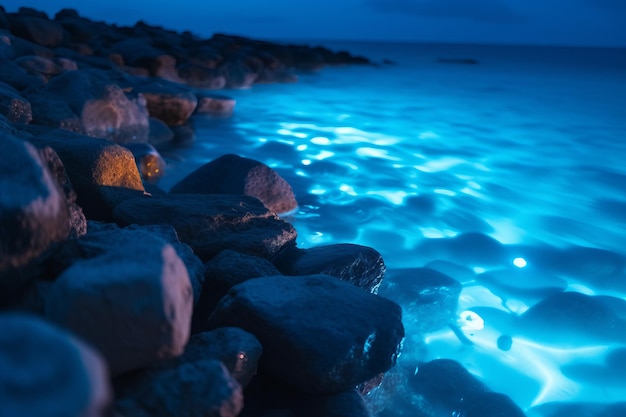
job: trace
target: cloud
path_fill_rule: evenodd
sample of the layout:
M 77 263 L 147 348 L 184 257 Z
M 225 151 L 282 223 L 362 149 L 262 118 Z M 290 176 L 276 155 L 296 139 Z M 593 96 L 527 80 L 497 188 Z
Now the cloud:
M 506 3 L 500 0 L 365 0 L 366 4 L 376 11 L 392 13 L 407 14 L 418 16 L 446 18 L 463 18 L 476 21 L 495 23 L 507 23 L 520 22 L 526 20 L 526 16 L 518 12 L 512 8 Z M 609 2 L 613 0 L 603 0 Z M 615 0 L 616 2 L 625 0 Z

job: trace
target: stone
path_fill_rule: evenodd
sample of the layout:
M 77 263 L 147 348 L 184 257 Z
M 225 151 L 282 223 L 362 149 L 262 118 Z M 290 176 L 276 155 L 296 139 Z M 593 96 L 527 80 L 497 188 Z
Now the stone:
M 242 60 L 233 58 L 225 61 L 220 64 L 219 69 L 220 73 L 225 77 L 226 81 L 225 88 L 242 89 L 250 88 L 254 83 L 258 76 L 256 73 L 252 72 Z
M 72 132 L 84 134 L 84 130 L 80 119 L 74 111 L 70 107 L 68 102 L 57 96 L 38 91 L 34 92 L 33 90 L 24 92 L 24 94 L 31 104 L 33 117 L 32 124 L 45 126 L 57 129 L 61 129 Z
M 4 115 L 11 123 L 30 123 L 32 119 L 32 111 L 30 102 L 24 98 L 13 87 L 0 81 L 0 114 Z
M 105 362 L 96 351 L 67 332 L 63 331 L 35 316 L 13 313 L 0 314 L 0 361 L 2 368 L 0 375 L 0 402 L 3 416 L 74 417 L 104 417 L 112 396 Z
M 228 371 L 222 363 L 214 359 L 202 359 L 169 367 L 144 372 L 137 376 L 131 385 L 119 391 L 115 409 L 124 416 L 143 417 L 195 417 L 199 416 L 208 417 L 237 417 L 243 407 L 243 397 L 241 387 Z
M 265 259 L 240 253 L 232 250 L 223 250 L 205 265 L 204 274 L 204 282 L 200 298 L 194 311 L 192 326 L 192 334 L 208 329 L 208 318 L 219 302 L 233 286 L 253 278 L 277 275 L 281 274 L 271 262 Z
M 20 66 L 14 62 L 7 59 L 0 59 L 0 79 L 5 83 L 20 91 L 21 91 L 27 88 L 34 88 L 42 86 L 45 82 L 44 76 L 36 76 L 29 74 Z
M 269 374 L 303 392 L 311 394 L 336 394 L 350 389 L 388 370 L 396 363 L 404 333 L 400 307 L 392 301 L 370 293 L 334 277 L 322 275 L 292 277 L 274 276 L 248 280 L 231 288 L 209 319 L 210 328 L 229 326 L 239 327 L 255 335 L 261 343 L 264 350 L 260 362 L 260 371 Z
M 258 362 L 262 354 L 263 348 L 255 336 L 237 327 L 223 327 L 196 334 L 191 337 L 183 355 L 178 359 L 179 363 L 195 361 L 210 358 L 220 360 L 232 375 L 242 387 L 247 386 L 257 372 Z
M 149 131 L 148 142 L 152 145 L 158 148 L 171 142 L 174 138 L 174 132 L 162 121 L 156 118 L 150 117 L 149 120 Z
M 171 188 L 170 193 L 229 194 L 242 194 L 258 198 L 268 209 L 278 214 L 290 212 L 296 209 L 298 205 L 291 187 L 283 178 L 271 168 L 258 161 L 232 154 L 226 154 L 200 167 L 181 180 Z
M 192 63 L 184 63 L 177 66 L 177 70 L 179 75 L 186 84 L 193 87 L 215 90 L 221 89 L 225 87 L 227 83 L 226 78 L 215 69 Z
M 114 217 L 120 225 L 137 224 L 169 224 L 174 227 L 181 241 L 189 245 L 200 259 L 206 262 L 223 250 L 228 249 L 268 259 L 274 257 L 285 245 L 292 244 L 296 238 L 296 232 L 292 225 L 280 219 L 273 213 L 265 208 L 257 199 L 242 195 L 170 194 L 128 199 L 120 203 L 114 210 Z
M 77 196 L 77 204 L 82 208 L 87 219 L 106 221 L 111 219 L 113 207 L 121 201 L 134 195 L 143 195 L 144 190 L 134 157 L 129 150 L 110 141 L 77 134 L 61 130 L 48 130 L 27 125 L 21 128 L 34 134 L 30 140 L 39 147 L 50 146 L 60 156 Z
M 306 275 L 323 274 L 333 276 L 362 288 L 369 292 L 377 293 L 385 275 L 386 267 L 381 254 L 374 249 L 366 246 L 351 244 L 335 244 L 303 249 L 292 247 L 286 247 L 273 261 L 274 265 L 285 275 Z
M 337 394 L 325 396 L 297 396 L 295 403 L 292 407 L 294 415 L 300 417 L 372 417 L 362 396 L 355 390 L 348 390 Z
M 204 93 L 197 93 L 198 104 L 194 114 L 226 117 L 232 115 L 234 111 L 236 100 L 228 96 L 216 95 L 211 95 Z
M 150 144 L 146 143 L 132 143 L 126 145 L 126 148 L 130 150 L 133 154 L 139 171 L 144 180 L 150 182 L 155 182 L 162 178 L 165 173 L 166 164 L 164 160 L 157 150 Z
M 14 62 L 28 73 L 34 75 L 42 76 L 43 78 L 47 80 L 56 75 L 61 74 L 61 69 L 52 59 L 41 56 L 31 55 L 25 55 L 15 59 Z
M 189 88 L 179 84 L 165 80 L 151 79 L 143 83 L 134 87 L 133 92 L 140 93 L 145 97 L 150 116 L 161 120 L 169 126 L 179 126 L 184 124 L 193 113 L 197 105 L 197 100 L 196 96 Z
M 0 159 L 0 306 L 14 300 L 16 292 L 20 292 L 32 279 L 31 275 L 20 272 L 46 253 L 54 244 L 67 238 L 70 232 L 69 213 L 65 198 L 51 174 L 33 146 L 2 132 L 0 139 L 0 155 L 11 155 Z
M 193 293 L 186 267 L 172 246 L 157 238 L 146 237 L 142 240 L 118 246 L 113 250 L 102 255 L 75 263 L 58 277 L 51 289 L 45 305 L 45 314 L 47 318 L 81 337 L 100 351 L 107 361 L 113 376 L 148 366 L 158 361 L 181 355 L 188 340 L 193 301 Z
M 12 33 L 18 36 L 46 47 L 55 47 L 60 45 L 64 40 L 64 34 L 62 26 L 58 23 L 38 16 L 29 16 L 20 14 L 18 15 L 12 15 L 10 19 L 11 29 Z

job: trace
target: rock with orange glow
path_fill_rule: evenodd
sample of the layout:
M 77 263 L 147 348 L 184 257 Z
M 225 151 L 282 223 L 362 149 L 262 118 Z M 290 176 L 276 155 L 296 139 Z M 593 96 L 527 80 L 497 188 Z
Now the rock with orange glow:
M 15 291 L 19 292 L 33 278 L 23 270 L 50 249 L 53 244 L 67 238 L 70 233 L 70 216 L 64 195 L 35 148 L 30 144 L 19 140 L 3 132 L 0 137 L 0 172 L 0 304 L 15 301 Z
M 129 150 L 108 140 L 93 138 L 61 130 L 29 125 L 24 125 L 19 128 L 33 135 L 28 139 L 39 147 L 51 146 L 61 159 L 77 195 L 77 202 L 82 208 L 87 219 L 106 221 L 111 219 L 113 208 L 126 198 L 144 195 L 144 188 L 133 155 Z
M 377 293 L 385 275 L 386 267 L 381 254 L 374 249 L 366 246 L 351 244 L 335 244 L 303 249 L 299 249 L 294 246 L 285 248 L 273 261 L 279 270 L 286 275 L 303 275 L 324 274 L 333 276 L 362 288 L 373 293 Z
M 395 364 L 404 334 L 401 308 L 393 302 L 333 277 L 325 275 L 305 276 L 274 276 L 248 280 L 233 287 L 223 299 L 209 319 L 209 327 L 216 328 L 227 326 L 239 327 L 257 336 L 264 349 L 260 362 L 260 372 L 267 373 L 303 392 L 311 394 L 334 394 L 350 389 L 388 370 Z
M 77 262 L 63 272 L 54 283 L 46 299 L 45 314 L 49 319 L 79 336 L 98 349 L 108 361 L 112 375 L 118 375 L 128 371 L 146 367 L 160 360 L 181 355 L 188 340 L 193 303 L 193 292 L 186 267 L 172 246 L 159 239 L 145 236 L 141 242 L 134 241 L 127 244 L 118 244 L 115 249 L 100 256 Z
M 155 182 L 165 174 L 165 170 L 166 164 L 164 160 L 157 150 L 152 145 L 144 143 L 127 144 L 126 147 L 134 154 L 138 169 L 143 179 L 149 182 Z
M 119 204 L 114 211 L 114 217 L 120 225 L 139 224 L 143 225 L 158 224 L 169 224 L 174 227 L 181 241 L 189 245 L 201 260 L 208 261 L 223 250 L 228 249 L 268 259 L 273 258 L 284 246 L 295 243 L 296 231 L 291 224 L 280 219 L 270 211 L 257 199 L 243 195 L 167 194 L 128 199 Z
M 183 85 L 166 80 L 160 79 L 146 79 L 136 83 L 132 88 L 133 92 L 140 93 L 145 98 L 148 111 L 150 116 L 161 120 L 169 126 L 179 126 L 185 123 L 193 113 L 197 106 L 198 102 L 196 96 L 190 88 Z
M 0 374 L 0 401 L 2 416 L 75 417 L 104 417 L 111 399 L 111 395 L 106 364 L 99 354 L 92 348 L 68 333 L 34 316 L 22 314 L 0 314 L 0 363 L 2 367 Z
M 219 116 L 229 116 L 233 114 L 236 102 L 236 100 L 228 96 L 216 95 L 211 95 L 203 93 L 197 94 L 198 100 L 198 105 L 195 111 L 196 114 Z
M 243 194 L 257 198 L 269 209 L 278 214 L 286 213 L 295 210 L 298 205 L 291 187 L 276 171 L 261 162 L 251 159 L 232 154 L 226 154 L 202 166 L 174 185 L 170 191 L 171 193 L 225 194 Z

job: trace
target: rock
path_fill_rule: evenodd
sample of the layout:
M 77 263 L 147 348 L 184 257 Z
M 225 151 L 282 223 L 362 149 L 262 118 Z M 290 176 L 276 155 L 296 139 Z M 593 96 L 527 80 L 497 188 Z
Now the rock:
M 111 51 L 121 54 L 125 62 L 131 66 L 145 68 L 151 77 L 158 78 L 174 82 L 183 82 L 176 69 L 176 58 L 169 54 L 159 49 L 152 46 L 149 38 L 128 38 L 117 43 L 111 47 Z
M 17 15 L 11 15 L 10 20 L 10 25 L 12 33 L 18 36 L 43 46 L 50 47 L 59 46 L 64 40 L 64 34 L 62 26 L 58 22 L 51 21 L 44 17 L 36 16 L 28 16 L 21 13 Z
M 124 199 L 134 195 L 143 195 L 144 189 L 132 153 L 128 150 L 107 140 L 88 137 L 61 130 L 49 130 L 35 127 L 25 126 L 21 129 L 34 133 L 31 141 L 39 147 L 51 146 L 61 159 L 77 195 L 77 202 L 88 219 L 106 221 L 111 219 L 113 207 Z
M 229 374 L 227 369 L 216 359 L 202 359 L 170 367 L 144 372 L 136 378 L 133 384 L 120 393 L 114 409 L 125 416 L 142 417 L 194 417 L 198 416 L 209 417 L 237 417 L 243 407 L 243 397 L 240 385 Z
M 257 371 L 258 363 L 263 350 L 261 345 L 255 336 L 239 328 L 233 327 L 223 327 L 204 332 L 193 335 L 186 346 L 184 354 L 178 359 L 178 363 L 192 362 L 209 358 L 221 361 L 232 375 L 242 387 L 248 385 Z
M 179 126 L 184 124 L 194 112 L 198 103 L 195 94 L 188 88 L 182 85 L 164 80 L 151 79 L 133 88 L 134 92 L 142 94 L 145 98 L 150 116 L 161 120 L 170 126 Z
M 14 60 L 15 63 L 22 68 L 29 74 L 41 76 L 46 80 L 50 79 L 52 77 L 61 73 L 61 68 L 51 59 L 42 56 L 28 55 L 24 55 Z
M 209 95 L 205 93 L 197 93 L 198 105 L 195 111 L 195 114 L 205 115 L 220 116 L 224 117 L 233 115 L 236 102 L 233 98 L 225 96 L 215 95 Z
M 0 79 L 5 83 L 20 91 L 30 87 L 31 88 L 41 87 L 45 82 L 45 78 L 42 76 L 36 76 L 28 74 L 24 69 L 14 62 L 6 59 L 0 59 Z
M 139 171 L 143 179 L 150 182 L 157 182 L 165 173 L 166 163 L 159 153 L 152 145 L 145 143 L 132 143 L 125 146 L 133 153 Z
M 171 142 L 174 138 L 174 132 L 162 121 L 158 119 L 150 117 L 149 120 L 149 131 L 148 142 L 157 148 Z
M 65 198 L 51 174 L 33 146 L 3 133 L 0 139 L 0 155 L 9 156 L 0 159 L 0 306 L 8 302 L 15 301 L 15 292 L 19 292 L 33 278 L 21 271 L 51 248 L 53 244 L 68 238 L 70 231 L 69 213 Z
M 411 327 L 412 333 L 422 335 L 455 323 L 457 318 L 458 300 L 463 286 L 451 277 L 432 269 L 426 268 L 411 268 L 409 269 L 397 269 L 389 271 L 385 283 L 380 290 L 380 294 L 393 300 L 402 306 L 405 313 L 405 324 Z
M 299 396 L 292 408 L 295 416 L 304 417 L 372 417 L 363 398 L 356 390 L 348 390 L 337 394 L 325 396 Z
M 184 178 L 172 187 L 170 193 L 230 194 L 242 194 L 258 198 L 267 208 L 278 214 L 286 213 L 297 209 L 297 204 L 291 186 L 271 168 L 261 162 L 231 154 L 226 154 L 202 166 Z
M 33 116 L 32 124 L 41 125 L 53 128 L 61 129 L 72 132 L 84 134 L 84 130 L 80 119 L 65 100 L 54 95 L 38 92 L 28 91 L 24 93 L 31 104 Z
M 65 271 L 55 282 L 46 301 L 45 310 L 46 317 L 78 335 L 98 349 L 108 361 L 112 375 L 118 375 L 131 370 L 143 368 L 163 359 L 181 355 L 188 340 L 193 301 L 193 292 L 185 266 L 172 246 L 157 238 L 146 237 L 142 240 L 119 246 L 114 250 L 87 260 L 77 262 Z
M 271 259 L 286 245 L 294 243 L 296 236 L 296 232 L 292 225 L 279 219 L 256 199 L 241 195 L 168 194 L 170 195 L 128 199 L 115 207 L 114 216 L 116 221 L 122 225 L 134 224 L 169 224 L 174 227 L 181 241 L 191 246 L 197 256 L 204 261 L 208 261 L 224 249 L 229 249 L 255 256 Z
M 179 75 L 186 84 L 193 87 L 210 89 L 215 90 L 225 88 L 227 81 L 224 75 L 220 74 L 218 70 L 201 65 L 190 63 L 185 63 L 177 66 L 177 70 Z
M 14 88 L 4 82 L 0 82 L 0 114 L 4 115 L 11 123 L 30 123 L 32 119 L 32 111 L 30 102 L 22 97 Z
M 242 60 L 238 59 L 229 59 L 220 64 L 219 69 L 220 73 L 225 77 L 226 81 L 225 88 L 242 89 L 250 88 L 254 83 L 258 76 L 256 73 L 252 72 Z
M 264 351 L 260 361 L 260 369 L 301 391 L 313 394 L 334 394 L 351 389 L 387 370 L 395 364 L 404 334 L 401 319 L 401 309 L 397 304 L 332 277 L 323 275 L 294 277 L 276 276 L 248 280 L 233 287 L 220 303 L 209 319 L 209 327 L 214 328 L 226 326 L 239 327 L 255 335 L 262 344 Z
M 333 276 L 362 288 L 370 293 L 377 293 L 385 275 L 386 268 L 382 256 L 374 248 L 352 244 L 334 244 L 305 249 L 299 249 L 294 246 L 285 248 L 273 261 L 274 265 L 285 275 L 306 275 L 323 274 Z
M 265 259 L 240 253 L 232 250 L 223 250 L 205 265 L 204 276 L 204 282 L 200 298 L 194 311 L 192 326 L 192 333 L 208 330 L 208 318 L 222 298 L 226 295 L 230 288 L 249 279 L 265 276 L 280 275 L 280 273 L 272 263 Z
M 13 313 L 0 315 L 0 361 L 2 368 L 0 375 L 0 402 L 3 416 L 74 417 L 90 416 L 103 417 L 111 399 L 111 393 L 106 366 L 101 357 L 91 348 L 68 333 L 57 328 L 34 316 Z

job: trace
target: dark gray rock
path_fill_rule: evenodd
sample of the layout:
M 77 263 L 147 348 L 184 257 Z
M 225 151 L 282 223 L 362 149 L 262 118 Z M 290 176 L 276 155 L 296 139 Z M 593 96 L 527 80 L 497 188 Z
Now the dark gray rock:
M 186 84 L 193 87 L 215 90 L 221 89 L 225 87 L 227 82 L 226 79 L 218 70 L 201 65 L 188 62 L 177 65 L 177 70 L 179 75 Z
M 244 89 L 249 88 L 253 85 L 259 75 L 251 70 L 242 59 L 231 58 L 221 63 L 219 67 L 219 71 L 226 79 L 226 88 L 239 89 Z
M 196 96 L 193 91 L 184 85 L 165 80 L 154 79 L 150 79 L 132 88 L 135 93 L 141 93 L 145 98 L 150 116 L 163 121 L 169 126 L 179 126 L 185 123 L 193 113 L 198 104 Z
M 17 15 L 15 14 L 10 15 L 10 27 L 13 34 L 46 47 L 54 47 L 60 45 L 64 40 L 64 34 L 62 26 L 58 22 L 51 21 L 44 17 L 25 15 L 21 13 Z
M 299 249 L 294 246 L 285 248 L 273 261 L 274 265 L 285 275 L 306 275 L 323 274 L 333 276 L 362 288 L 369 292 L 376 293 L 385 275 L 386 267 L 380 253 L 369 247 L 352 244 L 336 244 L 304 249 Z
M 257 371 L 258 363 L 263 350 L 261 344 L 255 336 L 237 327 L 222 327 L 213 330 L 196 334 L 191 337 L 183 355 L 176 360 L 180 363 L 189 362 L 210 358 L 219 360 L 224 364 L 230 373 L 242 387 L 248 385 Z
M 230 116 L 233 114 L 236 103 L 235 99 L 230 97 L 218 95 L 211 95 L 204 93 L 198 93 L 197 96 L 198 100 L 198 104 L 194 114 L 217 116 L 224 117 Z
M 170 191 L 172 193 L 227 194 L 243 194 L 258 198 L 267 208 L 278 214 L 289 212 L 297 208 L 297 203 L 291 186 L 271 168 L 258 161 L 232 154 L 226 154 L 202 166 L 174 185 Z
M 285 245 L 292 244 L 296 238 L 296 232 L 292 225 L 279 219 L 262 205 L 257 199 L 242 195 L 168 194 L 149 197 L 128 199 L 118 205 L 114 211 L 115 220 L 122 225 L 134 224 L 169 224 L 173 226 L 181 241 L 189 245 L 201 260 L 207 261 L 223 250 L 230 249 L 271 260 Z
M 0 81 L 0 114 L 4 115 L 11 123 L 29 123 L 32 119 L 32 111 L 30 102 L 24 98 L 12 87 Z
M 5 83 L 21 91 L 27 88 L 34 88 L 43 86 L 45 82 L 45 78 L 41 76 L 36 76 L 28 74 L 25 70 L 14 62 L 7 59 L 0 59 L 0 79 Z
M 262 344 L 264 351 L 260 363 L 261 370 L 306 393 L 317 394 L 333 394 L 348 390 L 391 368 L 395 364 L 404 334 L 401 318 L 401 309 L 397 304 L 331 276 L 316 275 L 295 277 L 275 276 L 248 280 L 233 287 L 223 299 L 209 319 L 209 325 L 213 328 L 228 326 L 240 327 L 256 336 Z
M 149 120 L 149 131 L 148 142 L 154 146 L 159 147 L 169 143 L 174 139 L 174 132 L 162 121 L 158 119 L 150 117 Z
M 119 412 L 124 416 L 143 417 L 195 417 L 199 416 L 208 417 L 237 417 L 243 407 L 243 397 L 241 388 L 222 363 L 214 359 L 202 359 L 164 368 L 160 368 L 143 372 L 135 378 L 135 381 L 124 389 L 117 392 L 118 396 L 115 405 L 115 410 Z
M 42 77 L 47 80 L 56 75 L 60 74 L 62 71 L 60 67 L 51 59 L 46 57 L 33 55 L 26 55 L 18 57 L 13 61 L 22 68 L 29 74 Z
M 45 314 L 49 319 L 76 334 L 98 349 L 108 361 L 112 375 L 118 375 L 131 370 L 143 368 L 163 359 L 181 355 L 188 340 L 193 303 L 193 293 L 186 267 L 172 246 L 157 238 L 144 236 L 143 240 L 125 244 L 118 244 L 115 249 L 100 256 L 74 263 L 54 282 L 45 304 Z
M 280 273 L 272 263 L 265 259 L 240 253 L 232 250 L 224 250 L 205 265 L 204 276 L 204 282 L 200 298 L 194 311 L 192 326 L 192 333 L 207 330 L 208 326 L 208 318 L 219 302 L 232 287 L 249 279 L 267 276 L 280 275 Z
M 363 398 L 356 390 L 349 390 L 337 394 L 325 396 L 305 396 L 301 395 L 295 398 L 292 410 L 294 416 L 301 417 L 372 417 Z
M 30 90 L 24 93 L 25 97 L 30 101 L 32 109 L 33 118 L 32 123 L 38 125 L 42 125 L 47 127 L 61 129 L 72 132 L 84 134 L 84 130 L 80 119 L 76 113 L 72 110 L 68 102 L 58 96 L 43 92 Z
M 111 220 L 113 207 L 126 198 L 144 194 L 144 188 L 133 155 L 128 149 L 104 139 L 98 139 L 61 130 L 51 130 L 27 125 L 19 128 L 34 134 L 30 140 L 38 147 L 50 146 L 60 156 L 77 196 L 77 202 L 88 219 L 106 221 Z
M 106 366 L 103 360 L 97 352 L 68 333 L 34 316 L 12 313 L 0 315 L 0 361 L 2 368 L 0 375 L 0 402 L 3 416 L 74 417 L 90 416 L 102 417 L 111 399 L 111 393 Z
M 0 137 L 0 155 L 5 155 L 0 160 L 0 305 L 14 300 L 15 291 L 19 291 L 33 278 L 28 274 L 22 274 L 20 270 L 26 267 L 50 249 L 53 244 L 67 238 L 70 233 L 69 211 L 63 194 L 34 147 L 3 132 Z

